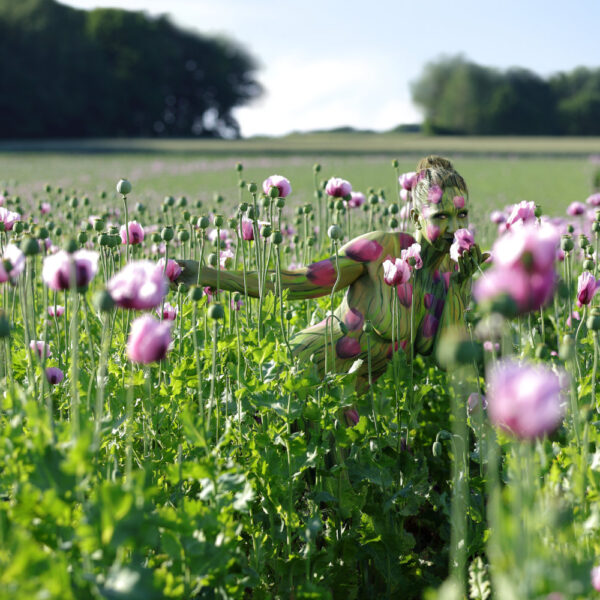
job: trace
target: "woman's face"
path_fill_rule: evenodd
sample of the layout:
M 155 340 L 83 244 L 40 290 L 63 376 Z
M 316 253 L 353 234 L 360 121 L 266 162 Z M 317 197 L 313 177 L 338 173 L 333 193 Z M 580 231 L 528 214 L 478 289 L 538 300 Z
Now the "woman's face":
M 459 229 L 468 227 L 468 208 L 465 193 L 457 188 L 451 187 L 442 190 L 439 186 L 434 185 L 430 189 L 427 203 L 423 205 L 420 211 L 415 211 L 415 219 L 417 226 L 421 231 L 424 238 L 436 249 L 444 252 L 448 251 L 453 241 L 455 232 Z

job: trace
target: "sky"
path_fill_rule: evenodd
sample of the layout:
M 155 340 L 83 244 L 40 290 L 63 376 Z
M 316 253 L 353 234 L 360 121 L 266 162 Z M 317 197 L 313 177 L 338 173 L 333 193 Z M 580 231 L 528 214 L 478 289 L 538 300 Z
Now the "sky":
M 527 68 L 543 76 L 581 66 L 600 67 L 600 44 L 597 39 L 600 20 L 600 0 L 578 0 L 551 2 L 547 0 L 429 0 L 425 2 L 396 0 L 59 0 L 64 4 L 79 8 L 112 7 L 144 11 L 152 15 L 169 14 L 177 24 L 204 34 L 224 35 L 236 41 L 259 61 L 258 79 L 265 89 L 264 95 L 253 103 L 234 110 L 243 135 L 282 135 L 290 132 L 332 128 L 347 125 L 363 129 L 386 130 L 401 124 L 420 122 L 423 116 L 411 100 L 410 83 L 418 78 L 426 64 L 443 56 L 462 55 L 478 64 L 504 69 L 514 66 Z

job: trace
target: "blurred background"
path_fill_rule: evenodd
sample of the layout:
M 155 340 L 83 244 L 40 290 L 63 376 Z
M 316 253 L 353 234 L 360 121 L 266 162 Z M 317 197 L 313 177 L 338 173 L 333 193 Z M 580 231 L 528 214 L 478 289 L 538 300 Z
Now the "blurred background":
M 341 0 L 277 3 L 270 0 L 208 2 L 204 0 L 0 0 L 0 139 L 110 137 L 176 137 L 235 138 L 262 135 L 277 136 L 300 131 L 389 131 L 468 135 L 520 135 L 587 136 L 600 135 L 600 46 L 597 42 L 600 4 L 595 0 L 550 4 L 537 0 L 524 3 L 511 0 L 495 5 L 467 0 L 450 3 L 434 0 L 421 7 L 416 3 L 383 1 L 368 4 Z

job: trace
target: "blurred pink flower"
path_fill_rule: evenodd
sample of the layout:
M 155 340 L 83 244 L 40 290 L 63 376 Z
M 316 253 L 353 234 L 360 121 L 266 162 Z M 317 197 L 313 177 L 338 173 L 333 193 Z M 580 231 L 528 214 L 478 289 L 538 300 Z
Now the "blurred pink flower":
M 46 214 L 50 213 L 51 209 L 51 205 L 47 202 L 43 202 L 40 206 L 40 210 L 41 214 Z
M 235 311 L 239 311 L 244 304 L 243 300 L 239 299 L 236 303 L 232 297 L 230 304 L 231 305 L 231 309 Z
M 176 261 L 172 259 L 168 259 L 165 272 L 165 258 L 160 258 L 157 264 L 160 269 L 171 282 L 173 282 L 178 278 L 182 271 L 182 269 Z
M 49 367 L 45 370 L 47 381 L 52 385 L 56 385 L 62 381 L 64 377 L 64 373 L 60 368 L 56 367 Z
M 564 395 L 566 384 L 566 375 L 559 375 L 546 366 L 515 362 L 508 358 L 497 363 L 490 371 L 488 377 L 488 412 L 492 423 L 520 438 L 533 439 L 553 432 L 561 423 L 564 413 Z
M 48 308 L 48 315 L 52 317 L 60 317 L 64 314 L 65 310 L 65 307 L 61 305 L 50 305 Z
M 327 181 L 325 190 L 328 195 L 334 197 L 345 197 L 351 194 L 352 190 L 352 185 L 348 181 L 341 178 L 333 177 Z
M 594 206 L 595 207 L 599 207 L 600 205 L 600 193 L 596 193 L 589 196 L 586 201 L 588 205 Z
M 489 352 L 498 351 L 500 350 L 500 345 L 498 342 L 494 343 L 489 340 L 487 340 L 483 342 L 483 348 L 484 350 Z
M 8 281 L 14 281 L 24 271 L 25 265 L 25 255 L 15 244 L 9 244 L 4 248 L 4 253 L 0 261 L 0 283 Z
M 543 223 L 539 225 L 533 224 L 523 225 L 511 230 L 497 240 L 493 247 L 494 264 L 499 266 L 510 267 L 521 265 L 528 271 L 543 271 L 552 268 L 560 238 L 558 230 L 552 225 L 548 223 Z
M 254 241 L 254 231 L 253 224 L 250 220 L 246 219 L 242 219 L 241 226 L 241 231 L 243 240 L 248 241 Z
M 520 203 L 513 205 L 510 213 L 506 221 L 506 228 L 508 229 L 519 222 L 526 224 L 535 221 L 535 211 L 536 209 L 534 201 L 521 201 Z
M 398 180 L 403 189 L 409 191 L 413 188 L 416 183 L 417 179 L 417 174 L 414 172 L 407 172 L 400 175 Z
M 475 245 L 473 233 L 466 229 L 462 228 L 457 230 L 454 234 L 454 240 L 450 248 L 450 258 L 456 262 L 458 262 L 459 257 L 461 257 L 465 251 L 468 251 L 471 247 Z
M 571 314 L 566 320 L 566 321 L 567 326 L 571 327 L 573 324 L 573 320 L 579 321 L 581 320 L 581 316 L 579 312 L 577 310 L 573 310 Z
M 18 213 L 9 210 L 2 206 L 0 206 L 0 222 L 4 223 L 4 231 L 12 231 L 13 227 L 16 222 L 21 220 L 21 215 Z
M 278 175 L 272 175 L 262 182 L 263 192 L 269 196 L 271 188 L 276 187 L 279 192 L 279 197 L 284 198 L 288 196 L 291 193 L 292 189 L 291 185 L 288 179 L 282 176 Z
M 145 260 L 130 262 L 118 273 L 109 280 L 107 289 L 116 304 L 123 308 L 130 308 L 138 310 L 148 310 L 156 307 L 161 303 L 168 291 L 168 280 L 164 275 L 158 264 Z
M 72 268 L 74 264 L 74 273 L 75 283 L 77 288 L 85 288 L 91 281 L 97 273 L 99 256 L 97 252 L 86 250 L 79 250 L 72 254 L 70 254 L 63 250 L 48 256 L 43 260 L 42 277 L 44 283 L 53 290 L 58 291 L 69 289 L 71 284 Z
M 234 253 L 231 249 L 227 248 L 228 249 L 221 250 L 219 256 L 221 269 L 226 269 L 230 267 L 234 257 Z
M 173 321 L 176 319 L 178 312 L 178 308 L 173 306 L 169 303 L 165 302 L 163 306 L 163 314 L 162 316 L 164 320 Z M 160 317 L 160 307 L 157 307 L 156 312 Z
M 130 245 L 135 245 L 140 243 L 145 239 L 144 230 L 141 224 L 136 221 L 131 221 L 128 223 L 129 237 L 129 241 Z M 120 233 L 122 244 L 127 244 L 127 230 L 125 225 L 122 225 L 120 229 Z
M 487 401 L 485 396 L 479 393 L 471 393 L 467 400 L 467 408 L 469 413 L 472 414 L 476 413 L 480 408 L 487 409 Z
M 166 356 L 171 340 L 171 323 L 167 321 L 160 322 L 151 316 L 146 314 L 134 320 L 132 324 L 127 344 L 127 356 L 131 361 L 146 364 L 162 360 Z
M 46 358 L 51 356 L 51 352 L 47 343 L 41 340 L 31 340 L 29 344 L 30 349 L 37 355 L 38 359 L 42 359 L 42 358 L 45 353 Z
M 387 285 L 394 286 L 406 283 L 410 279 L 411 269 L 407 261 L 400 258 L 393 259 L 389 258 L 383 262 L 384 280 Z
M 585 270 L 578 278 L 577 295 L 577 305 L 581 307 L 590 303 L 598 289 L 598 283 L 592 274 Z
M 357 208 L 363 205 L 366 201 L 364 194 L 360 192 L 351 192 L 351 198 L 348 202 L 348 206 L 351 208 Z
M 600 591 L 600 566 L 596 566 L 592 568 L 590 573 L 591 581 L 593 587 L 596 591 Z
M 586 210 L 585 204 L 575 201 L 570 204 L 566 209 L 566 213 L 571 216 L 578 216 L 584 214 Z
M 407 248 L 401 250 L 401 259 L 408 262 L 411 268 L 418 270 L 422 268 L 423 264 L 422 259 L 420 254 L 421 250 L 421 245 L 418 243 L 414 243 Z M 410 264 L 414 261 L 414 265 Z
M 213 299 L 214 294 L 213 293 L 213 289 L 208 286 L 203 288 L 204 293 L 207 299 L 207 303 L 211 303 Z
M 493 211 L 490 215 L 490 221 L 496 224 L 501 224 L 506 222 L 507 218 L 505 214 L 504 215 L 501 211 L 495 210 L 497 211 Z

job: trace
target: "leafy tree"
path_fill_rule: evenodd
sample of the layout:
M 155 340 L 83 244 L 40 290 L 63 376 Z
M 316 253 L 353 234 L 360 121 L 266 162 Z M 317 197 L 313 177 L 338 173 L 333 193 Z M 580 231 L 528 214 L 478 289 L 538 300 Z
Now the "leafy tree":
M 255 63 L 247 53 L 232 42 L 222 38 L 209 38 L 178 28 L 165 17 L 152 18 L 143 13 L 111 9 L 99 9 L 89 12 L 72 9 L 51 0 L 24 0 L 16 4 L 10 0 L 0 0 L 0 137 L 46 137 L 163 135 L 239 136 L 239 127 L 231 111 L 258 96 L 262 90 L 254 78 Z

